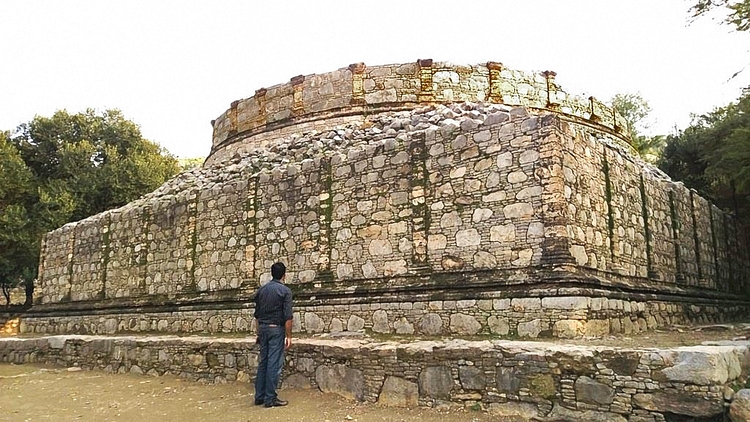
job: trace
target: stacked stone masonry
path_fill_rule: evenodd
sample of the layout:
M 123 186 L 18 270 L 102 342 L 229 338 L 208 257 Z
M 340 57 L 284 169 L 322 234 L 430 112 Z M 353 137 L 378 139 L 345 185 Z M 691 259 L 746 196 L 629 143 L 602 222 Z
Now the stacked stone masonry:
M 22 332 L 60 333 L 167 332 L 244 332 L 253 329 L 251 298 L 259 283 L 270 278 L 269 265 L 281 260 L 290 267 L 286 281 L 295 293 L 295 330 L 308 333 L 369 330 L 381 333 L 433 335 L 496 335 L 577 337 L 636 332 L 677 323 L 721 321 L 750 315 L 747 234 L 737 227 L 733 218 L 631 154 L 612 111 L 568 97 L 554 82 L 553 72 L 528 77 L 495 65 L 465 67 L 423 62 L 372 68 L 360 65 L 328 74 L 296 78 L 289 84 L 270 88 L 237 103 L 215 122 L 214 151 L 204 167 L 183 173 L 134 203 L 62 227 L 44 237 L 35 305 L 21 321 Z
M 214 129 L 212 153 L 207 162 L 212 163 L 225 161 L 235 153 L 247 151 L 247 147 L 268 146 L 284 135 L 316 129 L 326 129 L 362 118 L 357 116 L 413 108 L 421 104 L 446 104 L 466 101 L 503 104 L 550 110 L 589 122 L 617 132 L 624 127 L 624 119 L 613 110 L 592 97 L 584 98 L 566 93 L 555 81 L 556 73 L 549 71 L 533 74 L 512 70 L 497 62 L 471 66 L 458 65 L 426 59 L 414 63 L 373 66 L 357 63 L 330 73 L 295 77 L 288 83 L 257 90 L 254 96 L 233 102 L 230 108 L 212 123 Z
M 649 422 L 677 420 L 723 420 L 736 389 L 745 384 L 750 366 L 750 343 L 742 341 L 669 349 L 632 349 L 562 345 L 542 342 L 448 340 L 444 341 L 417 341 L 405 344 L 342 338 L 299 339 L 287 354 L 283 376 L 284 387 L 317 389 L 358 401 L 376 402 L 391 406 L 442 406 L 456 404 L 475 409 L 482 408 L 497 416 L 523 420 L 564 420 Z M 255 374 L 258 352 L 252 340 L 169 336 L 133 337 L 75 336 L 0 339 L 0 362 L 21 364 L 38 363 L 156 376 L 168 374 L 211 383 L 250 382 Z M 740 390 L 740 398 L 750 390 Z

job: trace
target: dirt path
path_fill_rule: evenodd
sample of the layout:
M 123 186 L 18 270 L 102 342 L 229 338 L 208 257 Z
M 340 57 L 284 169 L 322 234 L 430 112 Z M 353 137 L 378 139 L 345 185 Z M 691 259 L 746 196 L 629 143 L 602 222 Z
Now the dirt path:
M 350 402 L 337 396 L 308 390 L 283 390 L 279 397 L 291 401 L 288 407 L 268 409 L 252 405 L 252 385 L 243 383 L 208 385 L 188 381 L 171 376 L 153 377 L 130 375 L 116 375 L 98 371 L 76 371 L 31 365 L 16 365 L 0 364 L 0 421 L 122 421 L 126 422 L 253 421 L 304 421 L 315 422 L 362 421 L 431 421 L 436 422 L 491 421 L 491 416 L 483 412 L 458 409 L 437 410 L 433 409 L 406 409 L 388 408 L 372 404 L 359 404 Z

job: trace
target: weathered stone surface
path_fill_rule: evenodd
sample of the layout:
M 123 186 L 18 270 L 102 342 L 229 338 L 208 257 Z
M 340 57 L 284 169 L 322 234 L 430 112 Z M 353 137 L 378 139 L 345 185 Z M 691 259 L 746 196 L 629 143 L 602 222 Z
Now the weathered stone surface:
M 512 224 L 507 224 L 498 226 L 494 226 L 490 228 L 490 240 L 494 242 L 514 242 L 516 237 L 515 234 L 515 225 L 511 223 Z
M 588 261 L 588 256 L 585 247 L 581 245 L 573 245 L 569 247 L 570 254 L 575 258 L 577 265 L 585 265 Z
M 494 254 L 484 251 L 479 251 L 474 255 L 473 264 L 474 268 L 495 268 L 497 264 L 497 259 Z
M 520 379 L 517 374 L 517 371 L 515 367 L 499 367 L 496 371 L 496 386 L 498 391 L 515 394 L 519 391 L 520 385 Z
M 459 379 L 462 386 L 464 390 L 483 390 L 485 387 L 484 372 L 480 369 L 476 367 L 472 366 L 459 366 Z
M 457 313 L 459 314 L 452 314 L 450 317 L 450 328 L 453 333 L 460 335 L 473 335 L 479 332 L 482 327 L 480 323 L 473 316 Z
M 351 315 L 348 320 L 347 325 L 347 331 L 358 331 L 363 329 L 365 324 L 365 323 L 364 319 L 356 315 Z
M 304 316 L 305 328 L 306 332 L 311 333 L 319 333 L 324 331 L 325 325 L 324 321 L 316 314 L 312 312 L 306 312 Z
M 509 334 L 510 330 L 510 326 L 507 318 L 499 318 L 494 316 L 488 317 L 488 325 L 492 333 L 497 334 L 504 336 Z
M 388 313 L 384 310 L 378 310 L 373 313 L 373 331 L 380 333 L 390 333 L 391 329 L 389 325 Z
M 741 372 L 740 360 L 732 347 L 722 347 L 702 346 L 685 350 L 680 350 L 676 353 L 667 353 L 663 355 L 667 364 L 671 363 L 672 365 L 662 370 L 662 374 L 670 381 L 685 382 L 701 385 L 707 385 L 717 383 L 721 384 L 738 377 Z
M 420 395 L 436 399 L 449 399 L 454 386 L 450 368 L 443 366 L 435 366 L 424 368 L 419 375 L 419 387 Z
M 605 363 L 606 367 L 613 370 L 616 374 L 621 375 L 630 376 L 634 374 L 638 366 L 640 359 L 640 355 L 633 352 L 623 352 L 617 354 Z
M 419 332 L 423 334 L 430 335 L 438 335 L 442 333 L 443 327 L 443 323 L 441 318 L 438 314 L 434 313 L 428 313 L 421 318 L 419 322 Z
M 461 258 L 453 256 L 448 255 L 443 258 L 441 262 L 442 268 L 446 270 L 458 270 L 464 268 L 464 262 Z
M 363 401 L 365 389 L 364 378 L 362 371 L 350 368 L 341 364 L 330 366 L 320 365 L 315 372 L 315 380 L 321 391 L 330 393 L 334 393 L 351 400 Z
M 344 330 L 343 323 L 340 319 L 336 318 L 332 318 L 330 325 L 329 331 L 333 333 L 338 332 L 340 332 Z
M 574 422 L 578 421 L 595 422 L 628 422 L 628 419 L 616 413 L 589 410 L 581 411 L 569 409 L 557 403 L 555 403 L 552 410 L 543 421 L 550 422 Z
M 584 333 L 584 325 L 581 321 L 577 320 L 561 320 L 555 322 L 553 326 L 553 336 L 561 338 L 577 338 L 581 337 Z
M 284 388 L 307 389 L 313 388 L 308 377 L 304 375 L 299 373 L 295 373 L 290 375 L 283 380 L 282 384 Z
M 729 417 L 732 422 L 743 422 L 750 421 L 750 389 L 742 389 L 735 393 L 729 409 Z
M 534 213 L 534 207 L 529 203 L 521 202 L 505 206 L 503 209 L 504 214 L 507 219 L 522 219 L 531 217 Z
M 589 298 L 580 296 L 563 296 L 561 297 L 546 297 L 542 299 L 541 304 L 542 308 L 570 310 L 577 309 L 587 309 L 589 306 Z
M 401 318 L 393 322 L 393 327 L 397 335 L 398 334 L 413 334 L 415 330 L 413 324 L 408 321 L 405 317 L 401 317 Z
M 505 422 L 525 422 L 537 417 L 538 415 L 538 410 L 537 405 L 530 403 L 507 402 L 503 403 L 491 403 L 488 408 L 488 412 L 490 415 L 499 417 L 499 420 Z
M 694 417 L 714 417 L 723 413 L 723 399 L 719 400 L 709 400 L 690 394 L 674 390 L 668 390 L 652 393 L 635 394 L 633 397 L 633 404 L 635 407 L 653 411 L 668 412 L 680 415 Z
M 600 405 L 608 405 L 613 402 L 615 395 L 615 390 L 611 387 L 605 384 L 596 381 L 586 376 L 581 376 L 576 379 L 574 386 L 577 400 L 586 403 Z
M 477 230 L 473 228 L 469 229 L 459 230 L 456 235 L 456 245 L 460 247 L 476 246 L 481 243 L 481 238 Z
M 586 321 L 584 325 L 584 332 L 585 336 L 590 337 L 602 337 L 610 334 L 610 323 L 608 319 L 600 320 L 596 319 Z
M 520 337 L 525 337 L 536 338 L 545 328 L 542 321 L 536 318 L 535 320 L 524 322 L 519 323 L 517 327 L 517 335 Z
M 418 406 L 419 392 L 418 384 L 396 376 L 387 376 L 382 388 L 377 402 L 388 406 L 401 407 L 414 407 Z

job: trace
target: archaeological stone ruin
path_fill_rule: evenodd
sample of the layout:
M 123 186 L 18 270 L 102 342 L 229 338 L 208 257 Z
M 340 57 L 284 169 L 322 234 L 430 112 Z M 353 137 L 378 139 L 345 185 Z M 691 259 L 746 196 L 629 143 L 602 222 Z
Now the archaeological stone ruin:
M 576 337 L 638 332 L 672 324 L 729 320 L 750 314 L 748 234 L 739 230 L 733 217 L 630 153 L 621 116 L 595 99 L 569 95 L 556 84 L 554 72 L 529 74 L 508 69 L 498 62 L 466 67 L 420 59 L 415 63 L 381 66 L 354 65 L 326 74 L 292 77 L 291 82 L 256 91 L 254 96 L 237 101 L 215 121 L 211 153 L 202 168 L 183 173 L 137 201 L 57 229 L 44 237 L 34 308 L 21 321 L 22 332 L 92 334 L 150 332 L 195 333 L 244 332 L 253 330 L 251 297 L 275 260 L 287 263 L 296 306 L 295 332 L 311 333 L 367 330 L 375 333 L 407 335 L 491 335 L 529 337 Z
M 591 420 L 639 422 L 709 420 L 750 412 L 750 390 L 745 389 L 750 363 L 750 342 L 746 339 L 667 349 L 568 345 L 562 343 L 518 340 L 628 336 L 677 325 L 747 320 L 750 313 L 750 240 L 732 216 L 637 157 L 630 148 L 621 115 L 595 99 L 570 95 L 555 82 L 555 72 L 523 73 L 492 62 L 471 67 L 421 60 L 400 65 L 368 66 L 360 63 L 326 74 L 299 76 L 238 101 L 215 120 L 211 153 L 201 168 L 185 172 L 135 202 L 56 229 L 44 237 L 33 306 L 13 323 L 24 336 L 0 339 L 0 362 L 39 362 L 156 376 L 170 374 L 207 382 L 251 381 L 259 354 L 253 345 L 253 293 L 268 278 L 271 263 L 282 260 L 289 268 L 286 281 L 293 291 L 295 343 L 286 356 L 283 385 L 335 393 L 354 400 L 402 406 L 459 404 L 517 420 Z

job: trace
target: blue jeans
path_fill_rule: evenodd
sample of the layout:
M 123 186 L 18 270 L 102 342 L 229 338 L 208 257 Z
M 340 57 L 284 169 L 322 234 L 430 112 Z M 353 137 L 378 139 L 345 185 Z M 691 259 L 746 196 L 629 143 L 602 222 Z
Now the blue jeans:
M 282 326 L 277 326 L 259 325 L 258 339 L 260 348 L 260 353 L 255 383 L 255 398 L 256 402 L 262 401 L 267 404 L 273 403 L 277 398 L 276 390 L 280 377 L 284 361 L 285 328 Z

